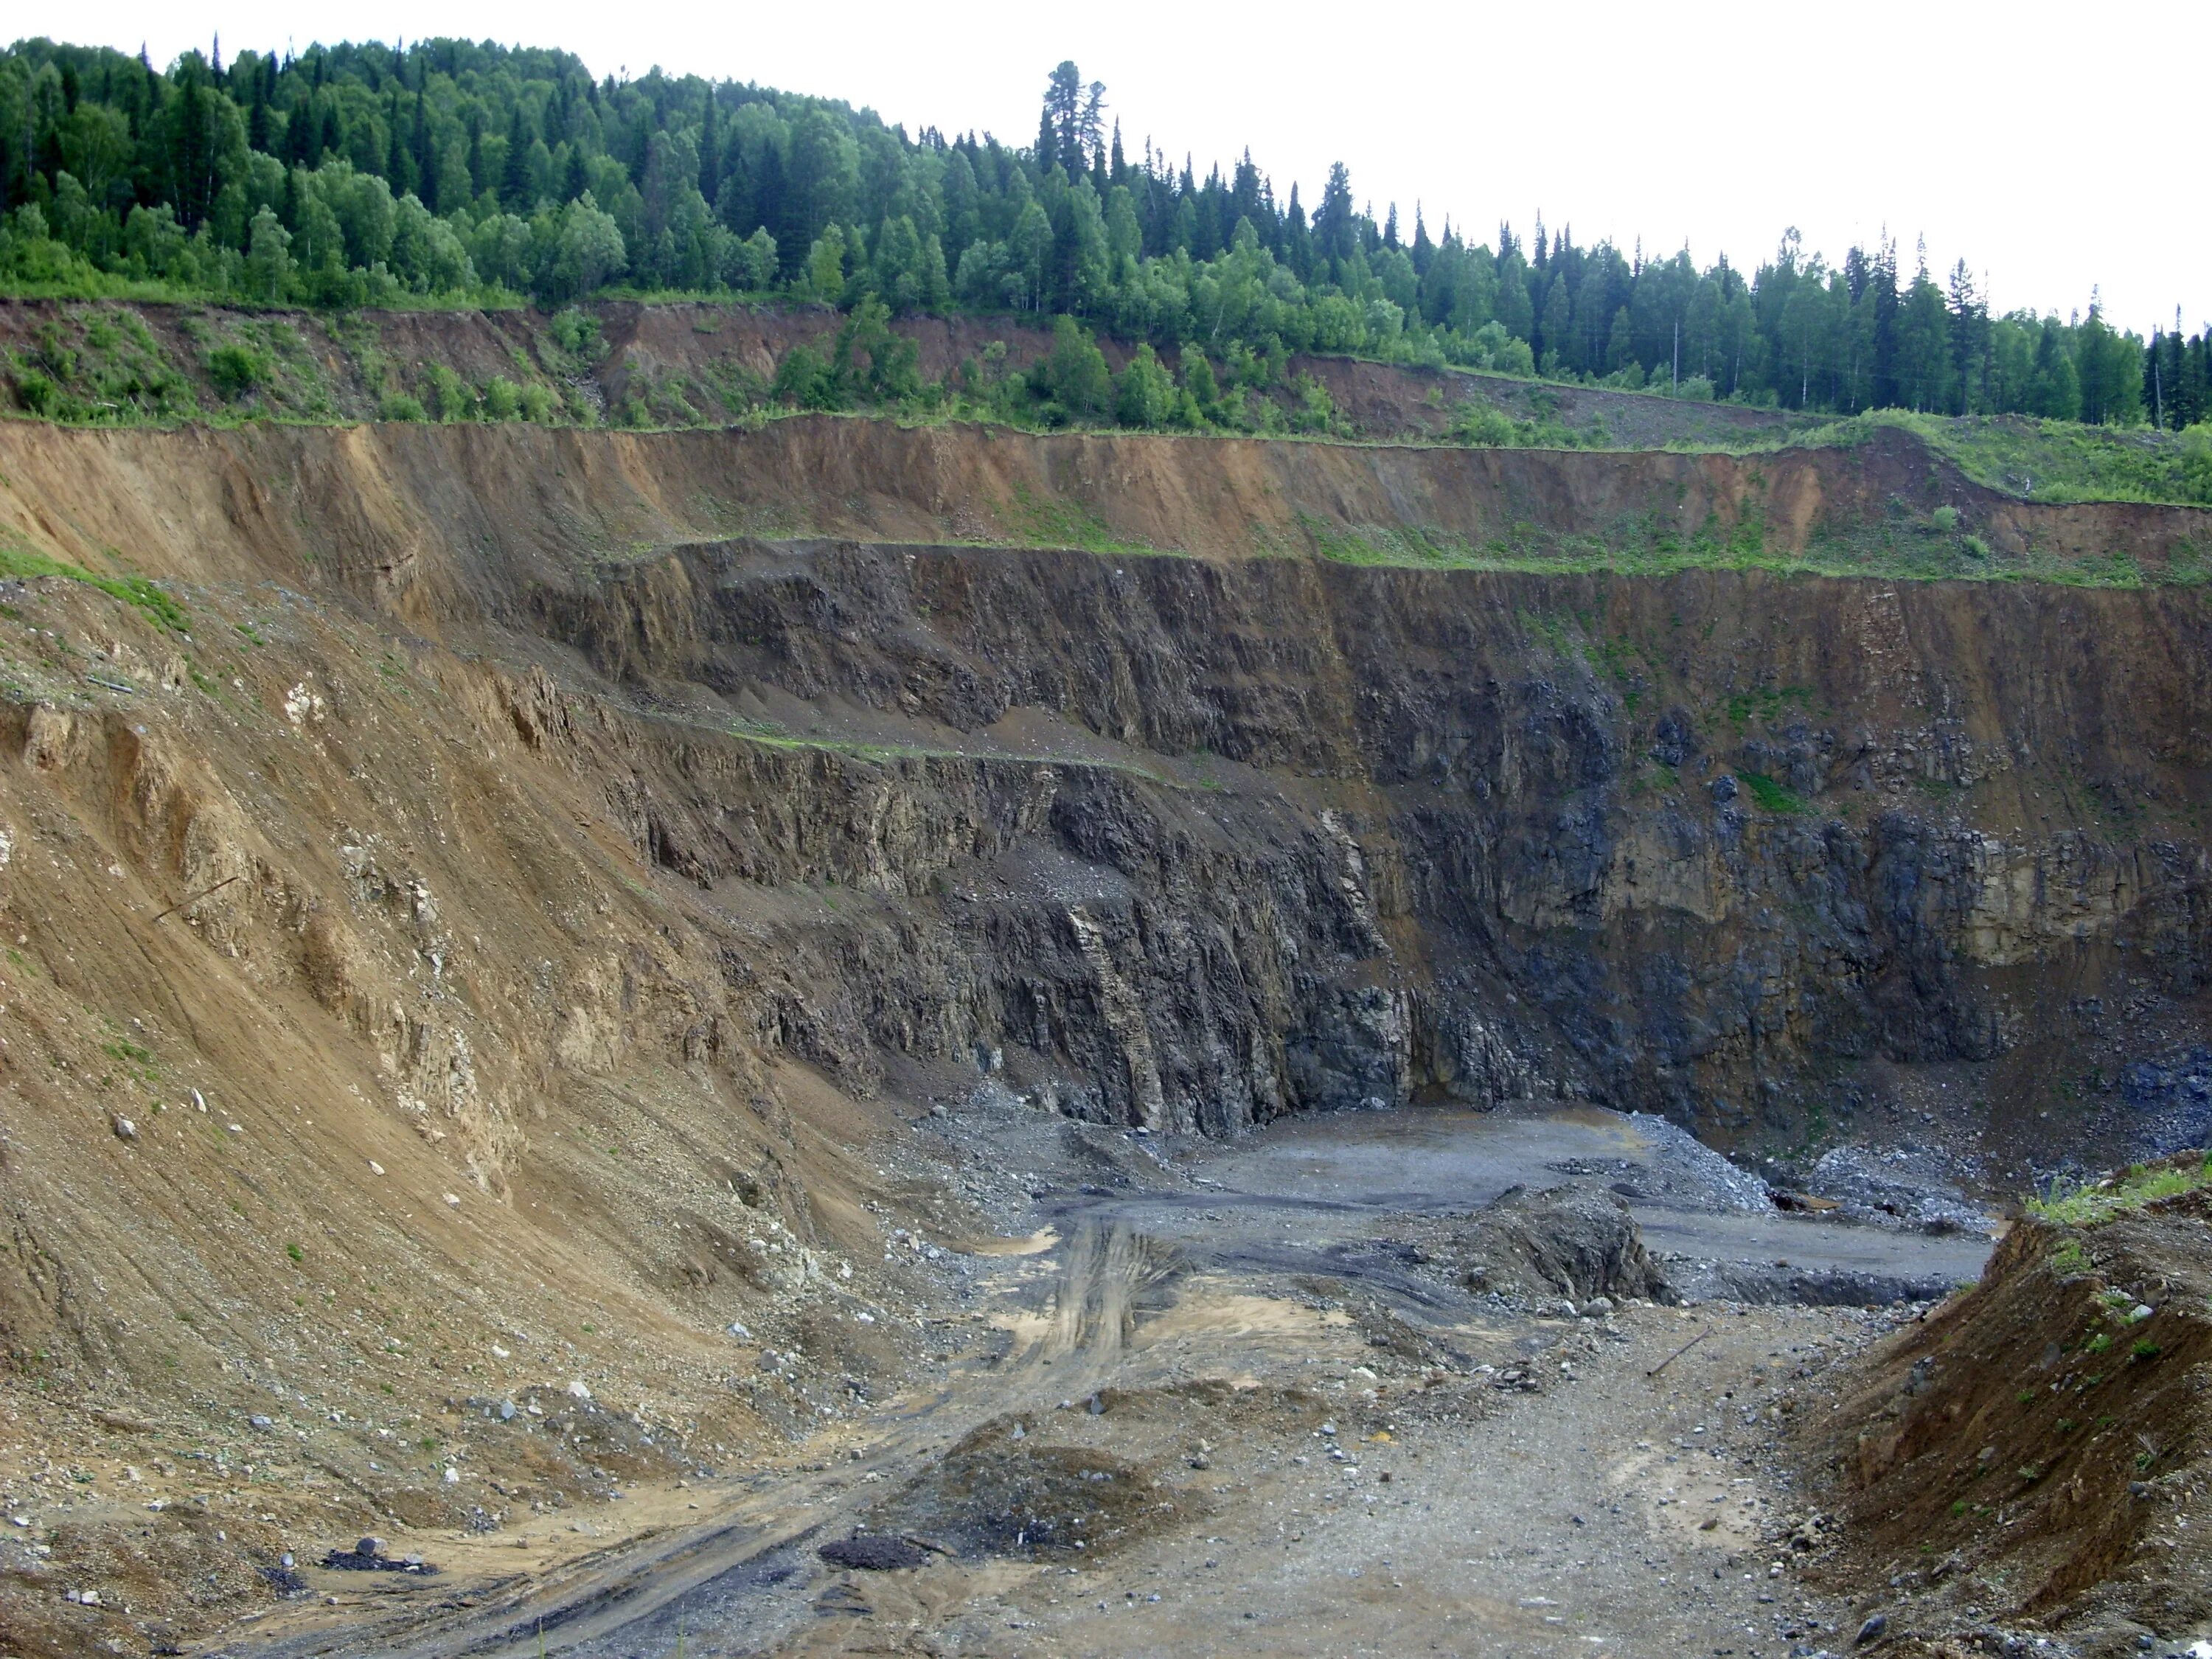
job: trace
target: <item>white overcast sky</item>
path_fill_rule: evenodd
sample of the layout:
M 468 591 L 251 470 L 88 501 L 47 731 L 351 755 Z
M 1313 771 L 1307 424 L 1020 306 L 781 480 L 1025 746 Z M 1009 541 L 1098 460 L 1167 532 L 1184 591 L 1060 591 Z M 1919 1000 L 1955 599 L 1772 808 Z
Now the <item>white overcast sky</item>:
M 598 74 L 661 67 L 843 98 L 895 121 L 1030 141 L 1047 71 L 1064 57 L 1103 82 L 1133 155 L 1148 136 L 1174 155 L 1231 161 L 1246 143 L 1284 195 L 1294 179 L 1310 204 L 1331 161 L 1341 158 L 1378 215 L 1395 198 L 1409 233 L 1414 201 L 1491 240 L 1502 217 L 1527 236 L 1537 213 L 1586 244 L 1600 238 L 1756 266 L 1790 224 L 1832 259 L 1889 228 L 1909 272 L 1919 236 L 1939 276 L 1963 256 L 2001 309 L 2075 310 L 2099 283 L 2112 320 L 2143 331 L 2181 314 L 2191 333 L 2212 319 L 2212 213 L 2205 212 L 2203 94 L 2192 88 L 2212 47 L 2212 2 L 2110 0 L 2094 7 L 1920 0 L 1861 0 L 1854 5 L 1590 0 L 1576 4 L 1206 4 L 1077 8 L 953 0 L 639 7 L 548 0 L 379 0 L 374 6 L 235 0 L 204 6 L 92 0 L 16 12 L 17 26 L 169 58 L 220 33 L 227 52 L 315 40 L 459 35 L 574 50 Z

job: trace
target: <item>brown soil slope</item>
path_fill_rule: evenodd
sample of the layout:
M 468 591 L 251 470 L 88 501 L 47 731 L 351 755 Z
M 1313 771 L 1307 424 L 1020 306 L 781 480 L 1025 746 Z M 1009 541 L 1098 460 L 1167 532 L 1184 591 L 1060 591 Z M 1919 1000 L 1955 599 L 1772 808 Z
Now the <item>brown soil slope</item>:
M 16 569 L 59 557 L 111 582 L 19 576 L 0 591 L 0 1129 L 5 1497 L 57 1553 L 0 1561 L 42 1596 L 105 1549 L 212 1551 L 205 1604 L 147 1579 L 143 1605 L 203 1620 L 264 1593 L 251 1569 L 277 1537 L 530 1511 L 827 1422 L 936 1330 L 890 1310 L 958 1305 L 884 1248 L 893 1222 L 951 1232 L 1019 1172 L 927 1162 L 900 1111 L 988 1084 L 1090 1120 L 1224 1133 L 1288 1110 L 1552 1092 L 1666 1110 L 1719 1138 L 1782 1140 L 1945 1100 L 1941 1127 L 2008 1169 L 2027 1149 L 2125 1147 L 2142 1128 L 2116 1069 L 2203 1030 L 2212 902 L 2203 841 L 2212 616 L 2198 590 L 1823 580 L 1762 569 L 1632 577 L 1353 562 L 1521 536 L 1539 552 L 1671 515 L 1782 549 L 1880 532 L 1951 501 L 2001 549 L 2069 535 L 2154 568 L 2203 516 L 2142 510 L 2009 520 L 1910 449 L 1841 452 L 1762 472 L 1732 460 L 1027 437 L 822 419 L 741 432 L 622 435 L 503 427 L 86 432 L 0 424 L 0 519 Z
M 1852 1527 L 1840 1577 L 1906 1576 L 1911 1610 L 1892 1621 L 1931 1634 L 1990 1617 L 2028 1617 L 2072 1634 L 2094 1653 L 2133 1651 L 2144 1629 L 2172 1638 L 2212 1616 L 2212 1560 L 2190 1524 L 2206 1492 L 2208 1426 L 2203 1395 L 2212 1368 L 2212 1238 L 2202 1191 L 2082 1230 L 2025 1222 L 2009 1235 L 1978 1285 L 1873 1355 L 1836 1417 L 1808 1426 L 1835 1462 L 1835 1494 Z
M 1184 553 L 1214 559 L 1321 553 L 1345 563 L 1524 567 L 1751 562 L 1916 574 L 1942 567 L 1928 524 L 1941 506 L 1960 515 L 1941 542 L 1980 532 L 2005 569 L 2103 572 L 2117 556 L 2155 578 L 2212 540 L 2212 515 L 2201 509 L 2123 504 L 2052 507 L 1990 494 L 1949 471 L 1905 434 L 1885 431 L 1857 449 L 1811 449 L 1765 457 L 1382 447 L 1116 435 L 1042 437 L 979 428 L 903 428 L 881 422 L 815 416 L 760 429 L 625 435 L 520 427 L 72 430 L 17 422 L 0 440 L 12 486 L 0 500 L 0 524 L 66 557 L 186 577 L 277 573 L 296 580 L 318 563 L 361 596 L 427 622 L 468 614 L 532 574 L 533 559 L 629 561 L 677 543 L 741 534 Z

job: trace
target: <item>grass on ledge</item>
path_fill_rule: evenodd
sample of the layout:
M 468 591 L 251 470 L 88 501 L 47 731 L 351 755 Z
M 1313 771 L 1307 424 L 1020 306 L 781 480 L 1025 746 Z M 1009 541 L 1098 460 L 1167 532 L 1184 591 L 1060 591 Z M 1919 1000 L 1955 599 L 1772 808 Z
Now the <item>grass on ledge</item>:
M 76 565 L 21 548 L 0 544 L 0 577 L 21 578 L 58 577 L 85 584 L 146 612 L 155 623 L 179 634 L 189 630 L 188 615 L 167 592 L 149 578 L 135 575 L 118 577 L 100 575 Z
M 2212 1182 L 2212 1152 L 2201 1154 L 2191 1152 L 2155 1166 L 2135 1165 L 2122 1176 L 2106 1177 L 2094 1182 L 2069 1183 L 2055 1178 L 2045 1194 L 2028 1200 L 2022 1206 L 2026 1213 L 2039 1219 L 2059 1224 L 2081 1227 L 2094 1226 L 2159 1200 L 2195 1191 Z

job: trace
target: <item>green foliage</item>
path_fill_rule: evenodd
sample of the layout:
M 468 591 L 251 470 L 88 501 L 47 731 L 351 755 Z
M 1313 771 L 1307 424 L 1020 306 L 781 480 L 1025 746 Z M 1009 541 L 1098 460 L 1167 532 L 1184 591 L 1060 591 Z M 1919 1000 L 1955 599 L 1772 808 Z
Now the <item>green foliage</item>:
M 385 393 L 379 402 L 377 419 L 387 422 L 426 422 L 430 418 L 422 402 L 412 394 L 400 392 Z
M 210 378 L 218 393 L 234 402 L 265 384 L 271 377 L 271 368 L 266 356 L 236 343 L 217 346 L 209 353 L 207 367 Z
M 769 394 L 779 402 L 805 410 L 832 410 L 840 406 L 838 390 L 828 362 L 809 345 L 800 344 L 791 349 L 780 362 Z
M 434 362 L 426 367 L 423 378 L 427 394 L 424 403 L 438 422 L 449 422 L 467 419 L 475 410 L 475 394 L 455 370 L 445 364 Z
M 2062 1277 L 2073 1278 L 2086 1275 L 2093 1270 L 2093 1263 L 2081 1241 L 2070 1237 L 2063 1241 L 2053 1251 L 2050 1259 L 2052 1268 Z
M 185 612 L 166 591 L 149 579 L 140 576 L 112 577 L 97 574 L 74 564 L 17 547 L 0 544 L 0 575 L 13 577 L 59 577 L 85 584 L 143 611 L 161 626 L 179 634 L 188 631 L 189 621 Z
M 1735 774 L 1736 777 L 1762 811 L 1777 815 L 1798 815 L 1808 812 L 1811 809 L 1802 799 L 1767 775 L 1747 771 Z
M 1058 105 L 1031 148 L 905 132 L 847 104 L 655 70 L 634 80 L 596 79 L 573 55 L 452 40 L 317 46 L 282 62 L 247 51 L 222 66 L 191 51 L 160 72 L 121 52 L 35 39 L 0 53 L 12 210 L 0 216 L 0 289 L 21 295 L 187 297 L 245 305 L 562 304 L 599 293 L 775 293 L 848 309 L 872 299 L 889 312 L 1064 314 L 1161 351 L 1201 341 L 1231 374 L 1214 394 L 1187 380 L 1168 425 L 1261 426 L 1278 417 L 1221 407 L 1281 386 L 1286 355 L 1314 350 L 1795 409 L 2010 411 L 2126 428 L 2148 416 L 2172 430 L 2206 418 L 2212 345 L 2161 335 L 2149 345 L 2111 329 L 2094 304 L 2082 321 L 1990 313 L 1960 264 L 1946 283 L 1900 271 L 1893 245 L 1855 249 L 1836 265 L 1802 249 L 1794 234 L 1758 269 L 1632 257 L 1540 231 L 1533 249 L 1507 226 L 1491 246 L 1373 221 L 1341 165 L 1303 206 L 1249 161 L 1202 177 L 1148 155 L 1137 164 Z M 1061 420 L 1100 419 L 1120 400 L 1118 386 L 1103 400 L 1047 396 Z M 1302 395 L 1290 416 L 1301 431 L 1333 431 L 1328 415 Z
M 1030 370 L 1028 378 L 1040 418 L 1048 425 L 1088 424 L 1109 418 L 1114 408 L 1115 389 L 1105 358 L 1087 331 L 1073 317 L 1063 314 L 1054 319 L 1053 347 Z
M 2027 1212 L 2042 1220 L 2070 1226 L 2093 1226 L 2145 1205 L 2197 1190 L 2212 1178 L 2212 1155 L 2191 1155 L 2186 1159 L 2172 1160 L 2155 1168 L 2136 1165 L 2122 1177 L 2108 1177 L 2094 1183 L 2069 1183 L 2054 1179 L 2046 1193 L 2028 1200 L 2023 1206 Z
M 1149 343 L 1141 344 L 1115 383 L 1115 415 L 1120 425 L 1141 428 L 1157 428 L 1169 425 L 1176 410 L 1176 388 L 1171 376 Z

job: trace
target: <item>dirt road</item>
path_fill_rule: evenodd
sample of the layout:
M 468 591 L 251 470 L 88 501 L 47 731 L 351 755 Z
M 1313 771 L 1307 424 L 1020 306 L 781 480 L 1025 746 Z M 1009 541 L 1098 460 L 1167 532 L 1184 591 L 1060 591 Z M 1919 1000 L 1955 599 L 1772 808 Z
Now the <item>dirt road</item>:
M 1695 1254 L 1936 1281 L 1972 1275 L 1987 1241 L 1838 1224 L 1751 1207 L 1757 1188 L 1637 1121 L 1590 1112 L 1534 1115 L 1404 1115 L 1298 1121 L 1225 1148 L 1111 1148 L 1113 1173 L 1071 1193 L 1048 1181 L 1028 1214 L 944 1257 L 968 1294 L 964 1352 L 863 1422 L 816 1437 L 786 1466 L 629 1498 L 625 1541 L 549 1572 L 498 1572 L 504 1538 L 454 1545 L 443 1579 L 344 1585 L 244 1654 L 1790 1654 L 1846 1647 L 1866 1610 L 1801 1591 L 1778 1537 L 1804 1517 L 1774 1447 L 1792 1415 L 1827 1409 L 1826 1368 L 1915 1310 L 1642 1303 L 1578 1317 L 1555 1301 L 1483 1292 L 1453 1280 L 1419 1241 L 1514 1186 L 1600 1177 L 1632 1190 L 1646 1231 Z M 1052 1122 L 979 1109 L 945 1132 L 993 1146 L 1011 1167 L 1099 1175 L 1098 1147 Z M 835 1565 L 817 1551 L 859 1530 L 921 1565 L 884 1571 Z

